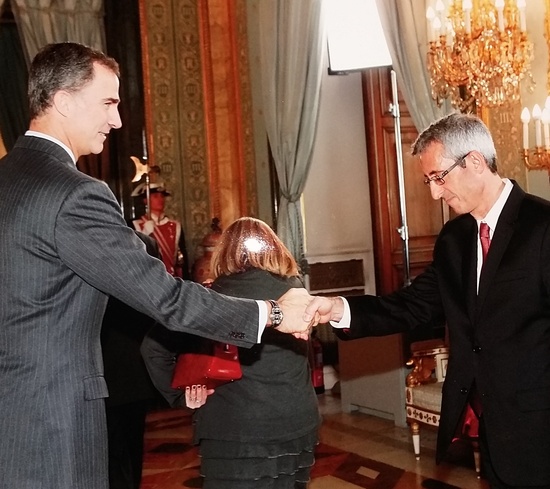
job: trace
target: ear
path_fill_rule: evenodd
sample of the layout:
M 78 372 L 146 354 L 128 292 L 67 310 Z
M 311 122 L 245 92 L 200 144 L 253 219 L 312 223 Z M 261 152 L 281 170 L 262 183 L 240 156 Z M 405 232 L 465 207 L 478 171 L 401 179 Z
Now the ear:
M 482 173 L 487 167 L 487 164 L 484 157 L 483 156 L 480 152 L 473 150 L 475 151 L 471 151 L 467 158 L 469 160 L 473 167 L 474 171 L 478 173 Z
M 68 92 L 64 90 L 58 90 L 53 97 L 53 107 L 58 113 L 64 117 L 66 117 L 69 115 L 71 107 L 73 101 L 72 99 L 72 95 Z

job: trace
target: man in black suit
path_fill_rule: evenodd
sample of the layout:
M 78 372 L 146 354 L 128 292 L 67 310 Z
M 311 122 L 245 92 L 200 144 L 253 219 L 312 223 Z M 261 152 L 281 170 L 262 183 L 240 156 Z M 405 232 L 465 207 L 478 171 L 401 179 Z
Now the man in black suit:
M 150 378 L 140 350 L 143 339 L 155 322 L 152 318 L 135 310 L 112 296 L 108 302 L 103 320 L 101 332 L 101 343 L 104 366 L 104 375 L 110 396 L 105 401 L 108 438 L 109 478 L 109 489 L 139 489 L 141 484 L 143 460 L 144 437 L 147 412 L 161 399 Z M 151 237 L 136 231 L 137 236 L 145 243 L 147 253 L 159 259 L 158 243 Z
M 340 321 L 334 325 L 339 336 L 344 339 L 383 335 L 448 323 L 451 353 L 443 390 L 442 411 L 438 433 L 437 460 L 441 461 L 461 424 L 463 414 L 469 405 L 479 417 L 482 469 L 493 488 L 550 488 L 550 203 L 524 192 L 516 183 L 498 175 L 494 143 L 488 130 L 481 120 L 471 115 L 453 114 L 437 121 L 420 134 L 413 146 L 413 154 L 418 155 L 425 182 L 434 199 L 443 199 L 459 216 L 445 224 L 435 244 L 432 263 L 407 287 L 384 297 L 316 298 L 308 308 L 308 313 L 319 315 L 321 321 Z M 485 260 L 479 231 L 486 223 L 489 228 L 490 246 Z
M 106 184 L 77 171 L 76 162 L 81 155 L 101 152 L 110 130 L 120 127 L 118 63 L 110 57 L 80 44 L 67 42 L 45 46 L 34 58 L 29 72 L 30 128 L 0 162 L 0 390 L 0 489 L 107 489 L 107 439 L 104 399 L 108 395 L 104 378 L 99 334 L 108 296 L 113 296 L 169 328 L 249 348 L 259 341 L 266 325 L 277 327 L 281 331 L 305 338 L 312 323 L 304 321 L 304 311 L 311 298 L 304 289 L 292 289 L 276 303 L 230 298 L 168 274 L 162 262 L 148 255 L 142 242 L 124 222 L 119 204 Z

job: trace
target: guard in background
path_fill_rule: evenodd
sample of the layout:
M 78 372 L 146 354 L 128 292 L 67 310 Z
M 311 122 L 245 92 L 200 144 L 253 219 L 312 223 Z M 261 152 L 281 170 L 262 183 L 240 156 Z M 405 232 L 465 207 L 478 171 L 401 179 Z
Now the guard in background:
M 166 189 L 162 182 L 147 183 L 139 184 L 131 194 L 135 197 L 143 197 L 148 211 L 138 219 L 133 221 L 133 225 L 136 230 L 154 238 L 158 242 L 161 258 L 170 274 L 186 279 L 191 279 L 183 229 L 180 222 L 165 216 L 165 198 L 171 195 Z

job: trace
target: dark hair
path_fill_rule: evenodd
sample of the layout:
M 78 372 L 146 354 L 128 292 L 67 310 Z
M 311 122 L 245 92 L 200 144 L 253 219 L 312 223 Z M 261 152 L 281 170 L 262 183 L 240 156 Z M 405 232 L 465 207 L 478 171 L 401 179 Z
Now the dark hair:
M 453 113 L 434 122 L 420 134 L 412 146 L 412 155 L 421 155 L 433 143 L 437 142 L 443 145 L 445 156 L 455 160 L 462 157 L 471 151 L 476 150 L 483 155 L 489 168 L 494 174 L 497 170 L 496 151 L 493 139 L 488 128 L 481 119 L 471 114 Z
M 30 117 L 33 119 L 40 115 L 52 105 L 53 97 L 59 90 L 66 90 L 70 92 L 76 92 L 93 79 L 95 63 L 102 65 L 118 76 L 120 75 L 118 63 L 112 58 L 97 50 L 78 43 L 68 42 L 49 44 L 40 50 L 32 61 L 29 74 L 28 93 Z
M 270 227 L 263 221 L 250 217 L 242 217 L 233 222 L 223 233 L 215 249 L 211 262 L 214 277 L 239 273 L 254 268 L 265 270 L 283 277 L 299 276 L 298 266 L 291 253 Z

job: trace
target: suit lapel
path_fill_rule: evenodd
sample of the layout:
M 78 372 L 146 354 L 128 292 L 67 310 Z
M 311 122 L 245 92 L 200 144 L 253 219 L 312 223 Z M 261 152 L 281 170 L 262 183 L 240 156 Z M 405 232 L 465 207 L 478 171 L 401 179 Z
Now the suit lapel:
M 463 280 L 465 291 L 466 304 L 468 315 L 472 320 L 475 314 L 476 300 L 477 275 L 476 271 L 477 259 L 477 227 L 475 219 L 471 217 L 468 228 L 464 233 L 464 239 L 466 240 L 464 244 L 463 275 Z
M 518 213 L 522 202 L 525 196 L 525 192 L 514 183 L 514 187 L 502 211 L 492 238 L 491 245 L 484 264 L 480 278 L 479 290 L 477 304 L 477 311 L 480 311 L 488 293 L 490 291 L 503 256 L 515 231 Z

